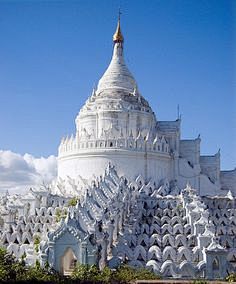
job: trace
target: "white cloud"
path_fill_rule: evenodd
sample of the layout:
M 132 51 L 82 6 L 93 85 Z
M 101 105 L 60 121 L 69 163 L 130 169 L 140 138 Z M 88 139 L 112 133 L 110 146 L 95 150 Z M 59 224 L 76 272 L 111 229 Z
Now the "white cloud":
M 22 193 L 23 192 L 31 187 L 39 185 L 43 183 L 49 183 L 56 177 L 57 171 L 57 158 L 52 155 L 46 158 L 42 157 L 40 158 L 36 158 L 29 154 L 22 155 L 15 153 L 11 151 L 6 151 L 0 150 L 0 192 L 3 192 L 7 190 L 10 192 Z

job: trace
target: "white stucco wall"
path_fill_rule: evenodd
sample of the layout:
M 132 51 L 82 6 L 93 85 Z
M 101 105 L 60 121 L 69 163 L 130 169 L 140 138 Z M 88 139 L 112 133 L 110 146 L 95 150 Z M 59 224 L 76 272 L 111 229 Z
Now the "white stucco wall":
M 155 153 L 147 152 L 149 153 L 135 151 L 107 149 L 102 149 L 95 152 L 87 152 L 60 158 L 58 162 L 58 176 L 64 179 L 68 176 L 75 178 L 79 175 L 86 179 L 90 179 L 94 177 L 94 175 L 98 177 L 103 174 L 109 162 L 115 166 L 119 174 L 125 176 L 131 180 L 133 180 L 139 175 L 141 175 L 148 180 L 152 179 L 157 182 L 164 178 L 170 179 L 171 175 L 171 161 L 169 155 L 160 153 Z
M 236 196 L 236 167 L 234 170 L 228 171 L 221 171 L 220 173 L 220 177 L 221 187 L 222 189 L 227 191 L 229 190 L 234 194 L 232 195 Z
M 200 150 L 200 138 L 198 138 L 194 140 L 180 140 L 180 156 L 191 162 L 192 165 L 197 164 L 199 164 Z

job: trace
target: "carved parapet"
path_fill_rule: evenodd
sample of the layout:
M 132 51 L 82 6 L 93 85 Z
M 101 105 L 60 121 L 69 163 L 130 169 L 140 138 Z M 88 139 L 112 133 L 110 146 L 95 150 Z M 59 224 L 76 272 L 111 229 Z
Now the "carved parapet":
M 146 152 L 144 151 L 161 153 L 169 156 L 170 151 L 169 146 L 166 140 L 162 136 L 162 139 L 156 139 L 156 138 L 152 141 L 146 141 L 144 138 L 140 139 L 130 138 L 123 139 L 125 138 L 103 139 L 88 139 L 76 141 L 76 139 L 74 138 L 63 140 L 60 145 L 58 151 L 59 157 L 62 157 L 68 154 L 74 154 L 90 150 L 109 149 L 124 149 L 132 151 L 137 151 Z

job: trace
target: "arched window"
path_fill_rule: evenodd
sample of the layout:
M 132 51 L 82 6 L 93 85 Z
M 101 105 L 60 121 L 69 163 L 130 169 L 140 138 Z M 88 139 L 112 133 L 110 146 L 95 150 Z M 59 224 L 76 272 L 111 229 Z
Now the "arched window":
M 214 261 L 213 259 L 212 268 L 214 270 L 219 270 L 219 261 L 217 257 L 215 257 Z

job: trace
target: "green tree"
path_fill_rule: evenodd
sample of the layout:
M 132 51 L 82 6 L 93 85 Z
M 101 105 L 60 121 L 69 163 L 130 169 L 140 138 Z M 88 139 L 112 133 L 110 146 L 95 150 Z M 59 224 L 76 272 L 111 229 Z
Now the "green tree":
M 57 272 L 49 267 L 49 266 L 46 262 L 45 267 L 41 267 L 39 261 L 36 261 L 35 266 L 26 266 L 25 263 L 26 254 L 24 253 L 20 259 L 21 260 L 16 260 L 13 255 L 7 252 L 5 248 L 0 247 L 0 283 L 5 282 L 10 283 L 8 282 L 26 281 L 30 283 L 34 281 L 39 282 L 61 283 L 65 283 L 65 278 Z
M 56 222 L 60 222 L 60 221 L 62 218 L 65 219 L 67 215 L 67 211 L 65 208 L 64 210 L 57 208 L 56 211 L 55 216 L 56 214 Z
M 88 279 L 88 265 L 81 264 L 77 264 L 72 273 L 71 277 L 73 280 L 77 280 L 84 281 Z
M 113 275 L 112 271 L 109 267 L 105 267 L 100 273 L 100 277 L 102 278 L 98 279 L 104 283 L 111 283 L 112 275 Z
M 231 283 L 236 282 L 236 273 L 233 273 L 231 274 L 226 277 L 226 281 L 231 282 Z
M 91 265 L 77 264 L 71 276 L 71 279 L 79 281 L 99 282 L 106 283 L 111 283 L 112 275 L 112 270 L 107 267 L 105 267 L 101 272 L 99 269 L 96 265 Z
M 40 240 L 40 236 L 39 235 L 35 235 L 34 238 L 34 247 L 36 252 L 38 253 L 39 251 Z
M 15 257 L 14 259 L 13 255 L 8 253 L 5 248 L 0 247 L 0 281 L 6 281 L 15 280 L 16 278 L 15 263 L 16 265 Z
M 136 280 L 151 280 L 160 279 L 160 276 L 152 272 L 147 269 L 143 268 L 133 268 L 127 265 L 122 265 L 121 267 L 117 269 L 113 276 L 114 280 L 115 280 L 121 283 L 125 283 Z
M 77 203 L 79 199 L 78 197 L 74 197 L 68 201 L 68 206 L 76 206 Z
M 30 282 L 30 283 L 34 281 L 37 282 L 42 282 L 59 283 L 63 283 L 64 279 L 64 277 L 57 272 L 51 269 L 50 268 L 49 266 L 41 267 L 39 261 L 36 261 L 36 262 L 34 266 L 28 266 L 24 268 L 23 273 L 21 273 L 17 272 L 17 281 L 25 281 Z
M 137 269 L 129 267 L 130 266 L 124 265 L 122 266 L 115 271 L 113 272 L 110 268 L 106 267 L 101 271 L 99 269 L 96 265 L 91 265 L 77 264 L 71 276 L 71 279 L 79 281 L 84 281 L 108 283 L 114 282 L 125 283 L 136 280 L 151 280 L 160 279 L 160 276 L 159 276 L 148 270 L 144 268 Z

